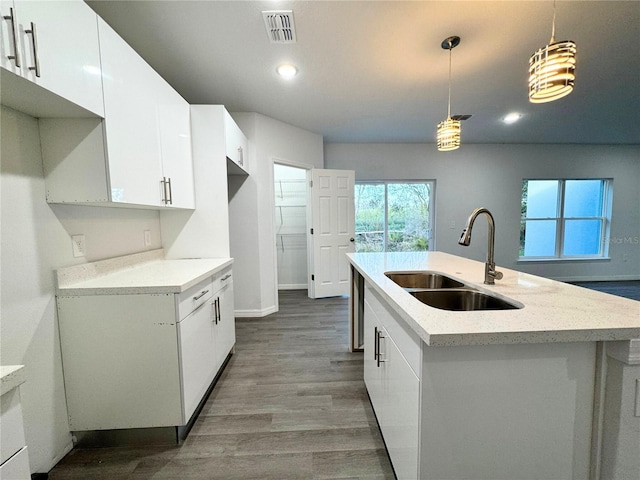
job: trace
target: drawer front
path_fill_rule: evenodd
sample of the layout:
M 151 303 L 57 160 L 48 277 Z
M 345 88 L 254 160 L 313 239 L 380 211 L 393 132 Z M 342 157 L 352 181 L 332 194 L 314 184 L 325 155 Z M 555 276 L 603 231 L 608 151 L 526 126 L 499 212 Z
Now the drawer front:
M 178 295 L 178 301 L 179 305 L 178 307 L 180 320 L 184 319 L 187 316 L 212 297 L 215 290 L 212 282 L 212 278 L 208 278 Z
M 4 462 L 26 445 L 25 435 L 24 434 L 22 413 L 20 401 L 20 394 L 19 387 L 1 396 L 0 438 L 0 464 Z M 13 477 L 6 477 L 7 479 Z
M 31 477 L 27 449 L 25 445 L 18 453 L 5 463 L 0 466 L 0 479 L 7 480 L 30 480 Z
M 401 318 L 397 318 L 397 314 L 392 310 L 373 288 L 367 287 L 365 294 L 365 299 L 369 302 L 371 307 L 398 347 L 402 355 L 413 370 L 417 377 L 419 376 L 422 358 L 421 353 L 421 339 Z
M 233 282 L 232 272 L 232 268 L 228 268 L 218 273 L 212 279 L 213 292 L 216 293 L 218 292 L 227 285 Z

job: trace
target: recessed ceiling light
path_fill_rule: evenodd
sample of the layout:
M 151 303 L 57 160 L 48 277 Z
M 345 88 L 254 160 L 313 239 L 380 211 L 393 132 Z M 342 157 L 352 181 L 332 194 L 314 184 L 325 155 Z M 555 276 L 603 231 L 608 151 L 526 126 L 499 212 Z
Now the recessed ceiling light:
M 284 78 L 292 78 L 297 75 L 298 71 L 298 70 L 294 65 L 288 64 L 282 64 L 277 67 L 276 72 L 281 76 Z
M 511 124 L 517 122 L 523 115 L 517 112 L 513 112 L 508 114 L 503 118 L 503 122 L 507 124 Z

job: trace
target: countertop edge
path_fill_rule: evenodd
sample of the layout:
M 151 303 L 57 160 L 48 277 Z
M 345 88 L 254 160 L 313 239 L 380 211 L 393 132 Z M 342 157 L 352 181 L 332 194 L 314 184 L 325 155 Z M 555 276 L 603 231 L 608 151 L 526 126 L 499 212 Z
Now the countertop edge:
M 0 367 L 0 396 L 10 392 L 26 381 L 25 369 L 23 365 L 9 365 Z
M 182 260 L 187 260 L 192 263 L 195 261 L 202 260 L 203 265 L 213 262 L 220 262 L 212 266 L 208 266 L 188 277 L 188 280 L 180 282 L 169 282 L 161 284 L 145 284 L 120 286 L 82 286 L 82 282 L 75 283 L 66 287 L 62 287 L 58 286 L 56 294 L 61 297 L 87 296 L 100 295 L 118 295 L 155 294 L 159 295 L 168 294 L 178 294 L 187 290 L 200 282 L 232 265 L 235 260 L 232 258 L 208 258 L 204 259 L 175 259 L 157 260 L 154 262 L 147 262 L 134 266 L 129 266 L 111 273 L 134 272 L 139 269 L 146 268 L 150 265 L 160 265 L 164 262 L 178 262 Z

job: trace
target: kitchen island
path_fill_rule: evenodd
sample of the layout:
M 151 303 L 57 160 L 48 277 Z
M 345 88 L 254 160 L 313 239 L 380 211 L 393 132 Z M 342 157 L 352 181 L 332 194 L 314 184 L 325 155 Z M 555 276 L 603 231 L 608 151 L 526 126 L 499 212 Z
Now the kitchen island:
M 627 387 L 636 388 L 622 373 L 609 376 L 621 362 L 637 375 L 640 331 L 640 303 L 503 268 L 504 277 L 491 286 L 482 284 L 485 264 L 439 252 L 417 253 L 349 254 L 356 285 L 361 285 L 357 301 L 362 305 L 352 310 L 364 316 L 365 382 L 398 478 L 443 479 L 623 478 L 640 471 L 640 412 L 623 413 L 624 425 L 613 417 L 617 395 Z M 387 271 L 437 271 L 475 290 L 509 302 L 514 308 L 503 310 L 454 311 L 427 306 L 385 275 Z

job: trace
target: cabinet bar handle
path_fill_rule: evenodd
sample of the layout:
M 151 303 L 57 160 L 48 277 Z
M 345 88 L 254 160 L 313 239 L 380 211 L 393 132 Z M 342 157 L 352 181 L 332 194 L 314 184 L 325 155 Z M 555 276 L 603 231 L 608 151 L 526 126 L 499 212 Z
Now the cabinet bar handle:
M 378 326 L 374 327 L 374 360 L 376 360 L 377 362 L 378 356 L 378 331 L 377 327 Z
M 27 68 L 31 71 L 35 71 L 36 77 L 40 78 L 40 67 L 39 63 L 37 41 L 36 26 L 34 22 L 30 22 L 31 27 L 29 30 L 25 30 L 25 33 L 32 35 L 32 46 L 34 58 L 34 66 Z
M 220 313 L 219 298 L 216 298 L 215 302 L 215 324 L 217 325 L 219 321 Z
M 193 297 L 194 302 L 195 301 L 201 298 L 209 292 L 208 288 L 207 290 L 203 290 L 199 295 Z
M 10 14 L 7 16 L 3 16 L 3 19 L 10 21 L 11 23 L 12 38 L 13 42 L 14 55 L 7 55 L 8 60 L 14 60 L 16 67 L 21 67 L 19 55 L 19 51 L 17 41 L 17 37 L 16 20 L 14 10 L 14 8 L 10 8 Z
M 221 281 L 224 281 L 231 277 L 231 274 L 229 274 L 225 275 L 225 276 L 221 278 Z
M 162 177 L 164 178 L 159 182 L 162 184 L 162 201 L 165 205 L 168 203 L 167 186 L 167 181 L 166 177 Z
M 381 359 L 380 344 L 380 339 L 385 338 L 380 330 L 378 330 L 377 333 L 377 343 L 378 343 L 377 347 L 378 351 L 377 358 L 377 367 L 380 367 L 380 364 L 385 362 L 386 361 Z
M 171 206 L 172 204 L 172 192 L 171 183 L 171 179 L 169 176 L 168 181 L 168 189 L 169 193 L 168 202 Z

